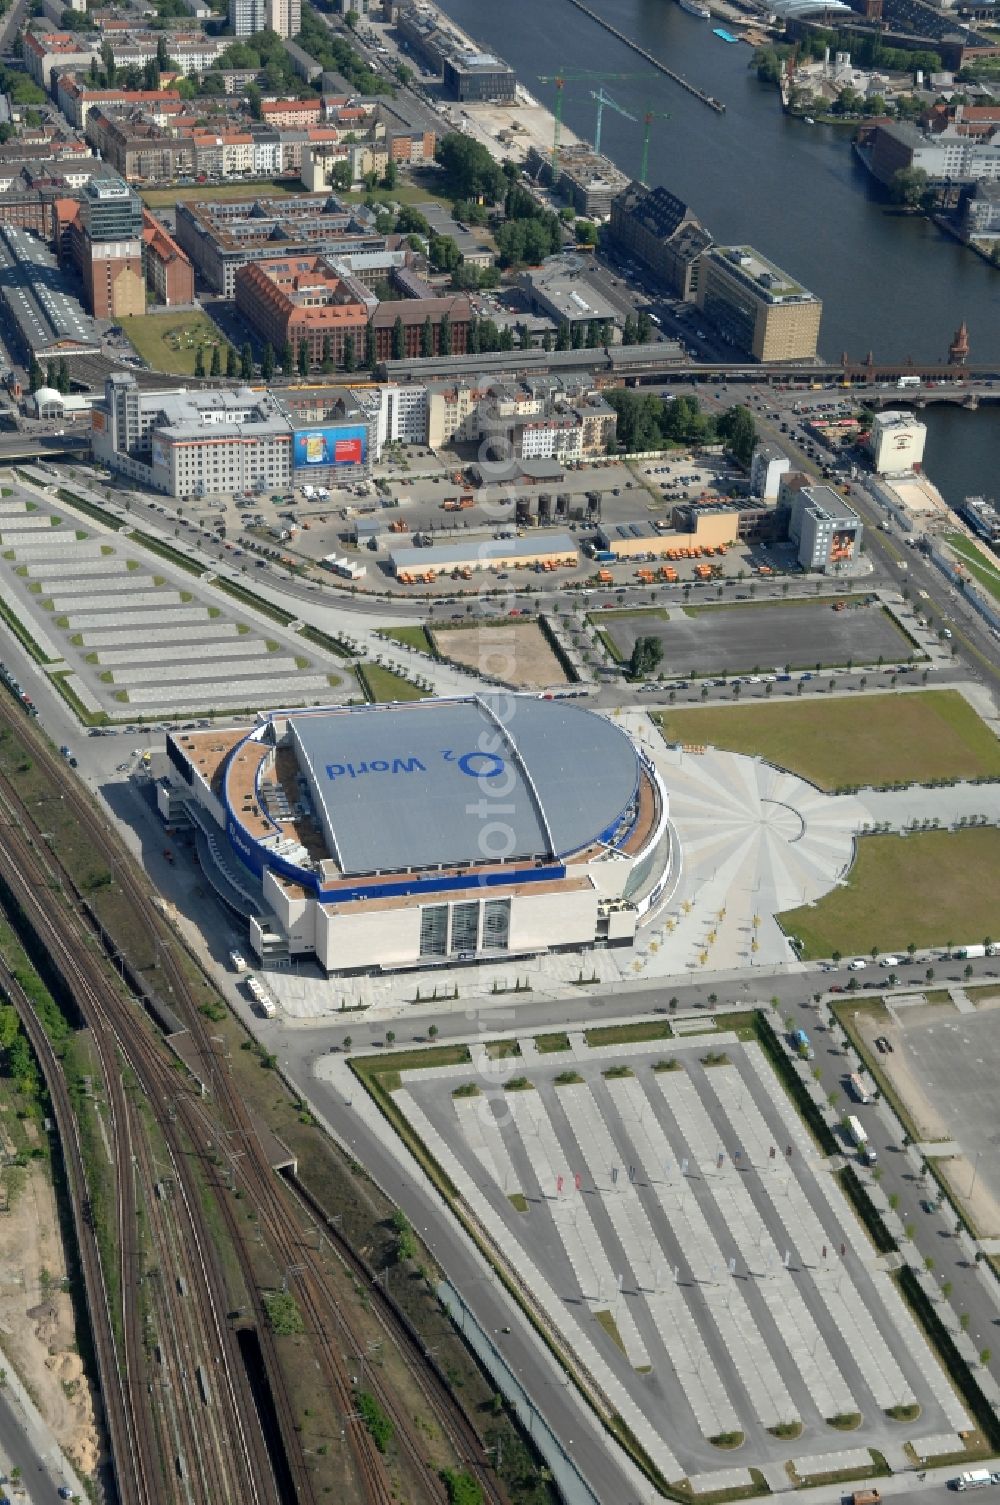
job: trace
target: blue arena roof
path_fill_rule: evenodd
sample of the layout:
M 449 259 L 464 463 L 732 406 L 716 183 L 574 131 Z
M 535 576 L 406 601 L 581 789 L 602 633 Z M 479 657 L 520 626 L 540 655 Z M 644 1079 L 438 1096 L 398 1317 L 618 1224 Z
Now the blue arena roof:
M 612 722 L 583 708 L 527 696 L 502 695 L 372 706 L 292 715 L 289 721 L 300 765 L 309 781 L 331 856 L 345 875 L 428 870 L 440 866 L 557 859 L 620 833 L 634 806 L 639 780 L 639 758 L 629 738 Z

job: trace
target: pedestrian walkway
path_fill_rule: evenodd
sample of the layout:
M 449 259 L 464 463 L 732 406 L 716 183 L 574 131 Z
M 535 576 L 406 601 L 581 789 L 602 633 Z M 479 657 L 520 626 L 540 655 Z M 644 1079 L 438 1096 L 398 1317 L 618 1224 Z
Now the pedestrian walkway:
M 718 1135 L 699 1094 L 691 1081 L 678 1079 L 669 1083 L 669 1107 L 690 1148 L 746 1265 L 747 1271 L 755 1277 L 758 1289 L 773 1318 L 776 1327 L 821 1418 L 851 1413 L 860 1409 L 807 1306 L 744 1181 L 742 1168 L 725 1154 L 721 1168 L 717 1163 Z M 726 1091 L 743 1093 L 743 1084 L 734 1082 Z M 711 1068 L 729 1074 L 738 1078 L 735 1068 Z
M 828 1453 L 801 1456 L 792 1460 L 792 1465 L 799 1478 L 808 1478 L 814 1475 L 838 1472 L 857 1473 L 872 1467 L 873 1460 L 870 1451 L 866 1448 L 854 1448 Z

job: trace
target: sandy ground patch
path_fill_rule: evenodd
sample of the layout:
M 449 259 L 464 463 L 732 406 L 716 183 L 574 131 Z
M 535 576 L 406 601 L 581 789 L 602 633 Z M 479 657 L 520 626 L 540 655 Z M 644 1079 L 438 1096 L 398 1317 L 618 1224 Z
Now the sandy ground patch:
M 934 1004 L 900 1011 L 901 1022 L 897 1023 L 891 1016 L 875 1020 L 862 1013 L 855 1020 L 858 1030 L 887 1080 L 904 1106 L 921 1141 L 947 1140 L 953 1137 L 952 1128 L 935 1106 L 908 1058 L 905 1038 L 907 1025 L 915 1026 L 956 1014 L 952 1004 Z M 960 1207 L 980 1237 L 1000 1237 L 1000 1204 L 966 1155 L 937 1159 L 935 1164 L 956 1205 Z M 894 1048 L 892 1054 L 878 1055 L 873 1042 L 877 1034 L 886 1036 Z M 987 1011 L 1000 1007 L 1000 996 L 994 995 L 978 1003 L 978 1008 Z
M 0 1337 L 5 1361 L 17 1371 L 63 1450 L 83 1476 L 95 1473 L 99 1455 L 99 1441 L 91 1393 L 77 1349 L 71 1298 L 62 1288 L 67 1271 L 53 1192 L 44 1166 L 33 1162 L 25 1172 L 25 1185 L 0 1219 Z
M 526 689 L 542 689 L 567 683 L 567 676 L 536 622 L 504 622 L 463 629 L 434 628 L 434 638 L 442 655 L 511 684 Z

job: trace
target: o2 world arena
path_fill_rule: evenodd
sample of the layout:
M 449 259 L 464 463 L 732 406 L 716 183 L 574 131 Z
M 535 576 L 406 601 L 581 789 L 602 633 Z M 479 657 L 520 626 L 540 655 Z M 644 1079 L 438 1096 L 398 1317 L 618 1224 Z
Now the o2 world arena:
M 173 771 L 158 793 L 162 814 L 174 820 L 184 806 L 243 894 L 253 897 L 250 943 L 261 961 L 313 954 L 328 974 L 419 967 L 631 941 L 641 920 L 654 910 L 668 883 L 672 857 L 667 793 L 652 762 L 617 724 L 580 706 L 524 695 L 474 697 L 261 714 L 254 728 L 169 733 L 166 746 Z

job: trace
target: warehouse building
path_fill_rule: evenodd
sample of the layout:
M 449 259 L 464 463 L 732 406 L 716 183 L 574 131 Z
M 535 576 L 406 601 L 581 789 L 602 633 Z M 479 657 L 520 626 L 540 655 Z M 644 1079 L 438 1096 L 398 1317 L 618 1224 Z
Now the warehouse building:
M 47 247 L 29 231 L 13 225 L 0 225 L 0 298 L 13 323 L 20 349 L 27 359 L 90 353 L 100 350 L 100 336 L 94 323 L 70 289 L 66 276 Z
M 454 544 L 424 547 L 404 547 L 390 553 L 390 565 L 395 576 L 405 582 L 411 578 L 467 571 L 549 568 L 565 565 L 575 567 L 579 561 L 577 542 L 568 534 L 556 534 L 534 538 L 519 538 L 497 539 L 485 536 L 466 538 Z
M 173 773 L 158 789 L 159 809 L 170 820 L 183 805 L 200 829 L 216 832 L 202 852 L 225 846 L 227 871 L 240 870 L 240 889 L 257 901 L 250 923 L 251 946 L 263 962 L 313 955 L 328 974 L 441 966 L 573 948 L 631 943 L 640 922 L 654 913 L 668 883 L 673 856 L 667 791 L 647 754 L 613 721 L 568 703 L 505 694 L 502 700 L 486 696 L 261 715 L 257 727 L 169 733 L 166 746 Z

